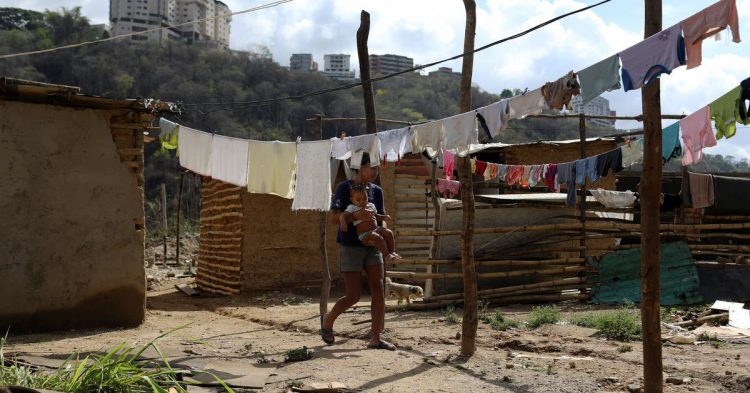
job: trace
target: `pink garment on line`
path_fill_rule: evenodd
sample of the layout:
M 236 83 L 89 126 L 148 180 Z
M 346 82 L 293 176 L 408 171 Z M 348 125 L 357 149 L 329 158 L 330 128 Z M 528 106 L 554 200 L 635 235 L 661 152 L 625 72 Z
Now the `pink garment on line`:
M 716 3 L 693 15 L 681 22 L 681 27 L 684 33 L 687 56 L 687 69 L 695 68 L 700 65 L 702 61 L 702 41 L 729 26 L 731 30 L 734 43 L 740 43 L 738 14 L 736 4 L 736 0 L 721 0 Z
M 443 152 L 443 168 L 446 180 L 451 180 L 453 175 L 455 162 L 455 154 L 449 151 L 445 150 Z
M 716 138 L 711 128 L 710 119 L 710 111 L 708 106 L 707 106 L 680 120 L 680 128 L 682 133 L 683 147 L 683 157 L 682 162 L 683 166 L 694 164 L 702 160 L 703 154 L 702 149 L 708 147 L 716 146 L 717 142 Z
M 453 180 L 441 179 L 437 179 L 437 188 L 438 192 L 452 197 L 459 194 L 460 186 L 460 182 Z
M 512 186 L 516 183 L 522 178 L 524 170 L 524 166 L 520 165 L 509 165 L 508 168 L 506 178 L 506 182 L 508 186 Z

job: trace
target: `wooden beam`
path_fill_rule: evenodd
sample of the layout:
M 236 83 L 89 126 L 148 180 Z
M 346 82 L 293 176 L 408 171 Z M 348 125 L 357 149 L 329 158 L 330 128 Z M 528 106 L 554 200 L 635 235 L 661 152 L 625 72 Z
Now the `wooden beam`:
M 373 87 L 371 81 L 368 45 L 369 32 L 370 28 L 370 14 L 363 10 L 361 13 L 360 26 L 356 33 L 357 47 L 360 69 L 360 78 L 363 82 L 362 86 L 363 90 L 367 133 L 377 133 L 377 119 L 374 100 Z
M 642 295 L 641 310 L 641 318 L 643 337 L 643 353 L 644 391 L 650 393 L 659 393 L 663 391 L 663 374 L 660 311 L 660 205 L 662 169 L 661 109 L 660 102 L 660 80 L 657 78 L 641 88 L 644 123 L 644 158 L 640 189 L 641 201 L 641 288 Z M 662 0 L 645 0 L 645 16 L 644 39 L 662 31 Z

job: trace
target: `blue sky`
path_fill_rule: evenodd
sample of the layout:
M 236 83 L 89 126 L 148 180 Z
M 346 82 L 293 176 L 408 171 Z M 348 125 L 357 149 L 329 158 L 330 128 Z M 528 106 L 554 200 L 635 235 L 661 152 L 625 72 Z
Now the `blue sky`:
M 355 36 L 361 9 L 371 13 L 370 54 L 394 53 L 413 57 L 416 63 L 427 63 L 462 52 L 464 24 L 464 10 L 461 0 L 295 0 L 274 8 L 234 17 L 230 47 L 247 51 L 261 45 L 270 48 L 277 62 L 286 66 L 291 53 L 312 53 L 321 66 L 324 53 L 351 53 L 354 68 L 357 64 Z M 643 0 L 613 0 L 592 10 L 568 18 L 518 39 L 481 52 L 475 56 L 474 83 L 488 91 L 498 93 L 504 88 L 535 88 L 572 70 L 579 70 L 640 41 L 643 37 Z M 703 65 L 689 71 L 682 67 L 662 78 L 662 113 L 688 114 L 708 104 L 750 75 L 750 0 L 736 0 L 739 11 L 742 43 L 732 43 L 727 32 L 722 33 L 720 40 L 709 39 L 704 42 Z M 594 0 L 480 0 L 478 6 L 477 47 L 515 33 L 558 15 L 598 2 Z M 80 5 L 87 16 L 97 23 L 108 22 L 108 2 L 100 0 L 4 0 L 3 5 L 40 10 Z M 712 4 L 715 0 L 663 0 L 663 27 L 668 27 Z M 708 152 L 750 158 L 750 126 L 739 129 L 736 137 L 722 141 Z M 640 91 L 617 91 L 604 94 L 620 115 L 636 115 L 641 113 Z M 223 0 L 236 12 L 268 1 Z M 634 122 L 619 122 L 617 127 L 632 128 L 641 126 Z M 460 60 L 445 64 L 457 70 L 461 68 Z

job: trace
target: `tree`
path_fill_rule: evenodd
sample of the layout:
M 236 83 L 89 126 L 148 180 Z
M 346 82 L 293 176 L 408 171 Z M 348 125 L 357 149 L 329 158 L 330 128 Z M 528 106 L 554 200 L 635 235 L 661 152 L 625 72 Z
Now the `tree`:
M 95 39 L 95 31 L 90 27 L 90 23 L 87 17 L 81 15 L 81 6 L 70 9 L 63 7 L 61 13 L 54 11 L 46 10 L 44 14 L 45 20 L 52 34 L 53 42 L 57 45 L 61 45 L 81 42 L 86 40 Z

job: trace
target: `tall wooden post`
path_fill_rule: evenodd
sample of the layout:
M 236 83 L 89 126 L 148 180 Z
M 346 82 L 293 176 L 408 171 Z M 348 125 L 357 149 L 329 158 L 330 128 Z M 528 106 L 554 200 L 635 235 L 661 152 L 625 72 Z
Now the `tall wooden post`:
M 579 243 L 582 249 L 579 255 L 582 258 L 586 258 L 586 218 L 587 200 L 586 202 L 587 186 L 586 180 L 584 177 L 584 182 L 580 190 L 580 194 L 581 196 L 579 206 L 580 220 L 582 225 L 581 232 L 582 237 Z M 579 116 L 579 127 L 580 149 L 580 159 L 587 159 L 586 133 L 586 123 L 585 125 L 586 116 L 582 112 Z M 582 272 L 580 276 L 585 275 Z
M 475 208 L 470 160 L 468 156 L 455 158 L 458 166 L 463 215 L 461 254 L 464 292 L 464 302 L 462 328 L 461 354 L 465 356 L 472 356 L 476 350 L 476 337 L 478 322 L 477 288 L 473 238 L 475 222 Z M 466 19 L 462 73 L 460 88 L 460 112 L 467 112 L 471 110 L 471 86 L 473 67 L 473 55 L 476 25 L 476 5 L 474 0 L 464 0 Z
M 322 273 L 322 281 L 320 303 L 319 302 L 320 315 L 324 315 L 328 310 L 328 301 L 330 293 L 331 280 L 326 245 L 327 219 L 327 212 L 321 212 L 319 219 L 319 226 L 320 240 L 319 247 L 321 255 Z M 323 124 L 322 115 L 317 114 L 315 121 L 318 140 L 323 140 L 323 132 L 322 134 Z
M 167 258 L 167 238 L 168 234 L 167 213 L 167 203 L 165 185 L 163 182 L 161 185 L 162 209 L 162 215 L 163 237 L 163 260 L 165 267 L 168 263 Z
M 651 393 L 663 391 L 663 376 L 660 316 L 660 202 L 662 171 L 662 155 L 660 89 L 660 79 L 656 79 L 642 88 L 642 103 L 644 130 L 644 161 L 640 187 L 641 201 L 641 288 L 642 295 L 641 314 L 643 338 L 644 392 Z M 645 0 L 645 39 L 661 31 L 662 25 L 662 7 L 661 0 Z
M 185 171 L 180 174 L 180 186 L 178 194 L 177 204 L 176 225 L 176 242 L 175 246 L 176 258 L 176 264 L 179 265 L 180 263 L 180 241 L 181 227 L 180 229 L 181 221 L 181 209 L 183 190 Z
M 357 41 L 357 47 L 360 69 L 360 79 L 364 82 L 362 86 L 363 90 L 367 133 L 376 133 L 377 129 L 377 122 L 372 83 L 368 81 L 371 80 L 369 58 L 368 43 L 370 24 L 370 14 L 362 9 L 360 25 L 356 35 Z

